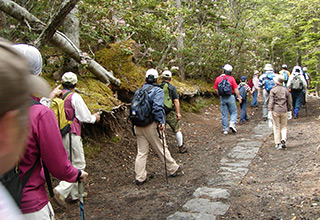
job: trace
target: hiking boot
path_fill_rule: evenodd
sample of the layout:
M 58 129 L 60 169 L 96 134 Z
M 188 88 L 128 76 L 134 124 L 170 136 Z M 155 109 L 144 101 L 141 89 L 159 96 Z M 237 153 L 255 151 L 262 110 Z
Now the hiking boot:
M 185 147 L 184 144 L 180 146 L 179 147 L 179 152 L 182 153 L 186 153 L 187 151 L 186 145 Z
M 263 117 L 263 121 L 267 121 L 269 119 L 267 117 Z
M 228 131 L 223 131 L 223 134 L 226 135 L 228 134 Z
M 286 141 L 285 140 L 281 140 L 281 146 L 284 150 L 286 147 Z
M 276 150 L 281 150 L 282 148 L 281 144 L 276 144 L 275 147 Z
M 229 127 L 233 133 L 237 133 L 237 131 L 235 127 L 235 125 L 230 125 L 230 127 Z
M 135 180 L 136 185 L 140 186 L 141 185 L 142 185 L 154 177 L 153 174 L 148 174 L 145 180 L 143 181 L 141 181 Z
M 64 208 L 68 207 L 67 206 L 65 199 L 59 192 L 54 189 L 53 188 L 54 195 L 54 199 L 58 205 Z
M 179 166 L 177 170 L 172 174 L 169 176 L 174 177 L 175 177 L 179 175 L 182 171 L 182 166 Z

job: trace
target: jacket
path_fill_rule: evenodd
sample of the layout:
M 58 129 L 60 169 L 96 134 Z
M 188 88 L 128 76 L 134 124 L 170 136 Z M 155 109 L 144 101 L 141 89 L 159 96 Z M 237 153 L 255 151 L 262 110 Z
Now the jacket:
M 152 110 L 153 120 L 158 123 L 165 124 L 166 118 L 165 120 L 164 101 L 164 93 L 160 86 L 154 83 L 153 84 L 145 83 L 142 88 L 143 90 L 146 89 L 151 86 L 155 86 L 150 90 L 148 91 L 148 95 L 152 105 Z
M 268 107 L 268 111 L 273 111 L 279 113 L 285 113 L 291 111 L 292 111 L 292 99 L 291 95 L 288 90 L 284 86 L 278 85 L 276 84 L 270 91 Z
M 19 164 L 19 167 L 21 171 L 20 178 L 22 179 L 28 170 L 35 164 L 34 169 L 28 181 L 23 189 L 22 200 L 20 208 L 24 214 L 41 210 L 48 202 L 48 197 L 45 185 L 45 180 L 42 163 L 43 161 L 52 175 L 56 178 L 70 182 L 75 182 L 80 172 L 76 168 L 72 166 L 64 147 L 61 136 L 54 113 L 51 109 L 40 104 L 35 104 L 30 107 L 29 112 L 29 133 L 25 152 Z

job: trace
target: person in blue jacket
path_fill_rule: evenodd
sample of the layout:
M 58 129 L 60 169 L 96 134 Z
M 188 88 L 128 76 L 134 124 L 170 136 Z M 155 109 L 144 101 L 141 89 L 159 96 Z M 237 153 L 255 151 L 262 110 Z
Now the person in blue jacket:
M 141 185 L 146 182 L 154 176 L 150 175 L 147 175 L 146 166 L 147 159 L 150 145 L 164 163 L 164 158 L 166 159 L 166 163 L 168 174 L 173 177 L 177 176 L 177 174 L 181 172 L 182 168 L 176 162 L 172 157 L 168 148 L 164 140 L 165 148 L 164 150 L 163 143 L 160 137 L 159 138 L 160 133 L 164 134 L 165 124 L 165 113 L 163 104 L 164 102 L 164 93 L 160 86 L 157 83 L 157 79 L 159 75 L 157 70 L 153 69 L 149 69 L 146 73 L 146 81 L 142 88 L 144 90 L 152 86 L 154 86 L 148 92 L 148 96 L 151 103 L 153 119 L 152 123 L 145 126 L 135 126 L 135 132 L 137 139 L 137 156 L 135 162 L 135 179 L 137 185 Z M 165 150 L 165 156 L 163 155 Z

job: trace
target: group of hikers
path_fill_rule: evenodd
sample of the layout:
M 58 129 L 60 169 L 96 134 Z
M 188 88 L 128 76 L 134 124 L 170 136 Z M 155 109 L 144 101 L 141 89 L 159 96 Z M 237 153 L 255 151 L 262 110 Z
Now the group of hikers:
M 311 80 L 310 76 L 307 72 L 307 67 L 295 66 L 290 74 L 286 64 L 283 64 L 281 71 L 274 70 L 272 64 L 265 64 L 264 71 L 260 76 L 258 70 L 254 71 L 252 79 L 248 82 L 246 76 L 241 76 L 239 86 L 232 74 L 233 67 L 229 64 L 226 64 L 223 68 L 222 74 L 215 79 L 214 88 L 217 92 L 220 98 L 220 107 L 222 119 L 223 134 L 227 135 L 230 129 L 234 133 L 238 132 L 235 126 L 237 121 L 237 109 L 236 100 L 239 100 L 241 111 L 239 123 L 241 125 L 249 120 L 247 113 L 248 94 L 252 95 L 251 107 L 258 107 L 258 98 L 262 95 L 262 116 L 264 121 L 271 120 L 273 125 L 275 148 L 279 150 L 286 148 L 287 136 L 287 120 L 292 119 L 292 111 L 294 118 L 298 118 L 300 108 L 306 104 L 306 93 Z M 230 114 L 230 118 L 228 121 L 228 114 Z
M 88 177 L 88 173 L 84 171 L 86 164 L 81 135 L 81 123 L 96 123 L 100 121 L 100 112 L 91 113 L 80 95 L 75 92 L 78 80 L 77 75 L 71 72 L 64 73 L 61 78 L 62 89 L 58 86 L 52 90 L 46 81 L 41 77 L 42 67 L 42 57 L 38 49 L 30 45 L 22 44 L 13 45 L 4 39 L 0 39 L 0 86 L 1 92 L 0 125 L 1 129 L 0 148 L 0 219 L 26 220 L 43 219 L 54 219 L 54 212 L 47 195 L 46 184 L 51 195 L 60 206 L 66 207 L 66 199 L 70 194 L 71 200 L 77 201 L 86 196 L 79 186 Z M 252 95 L 251 107 L 258 107 L 258 99 L 262 93 L 263 120 L 272 119 L 276 149 L 282 149 L 286 147 L 287 135 L 287 120 L 292 118 L 291 110 L 296 119 L 299 114 L 299 110 L 310 79 L 306 71 L 299 66 L 295 66 L 291 74 L 285 64 L 279 73 L 273 69 L 272 64 L 265 64 L 264 73 L 259 76 L 259 71 L 254 72 L 252 80 L 248 81 L 246 76 L 241 76 L 239 85 L 232 75 L 233 68 L 229 63 L 223 66 L 223 73 L 215 79 L 214 88 L 219 96 L 222 119 L 222 132 L 226 135 L 230 132 L 237 133 L 236 124 L 238 119 L 236 100 L 240 103 L 241 111 L 239 125 L 246 123 L 249 119 L 247 112 L 248 94 Z M 150 146 L 165 165 L 166 176 L 175 177 L 181 173 L 183 168 L 171 156 L 166 140 L 164 131 L 167 123 L 174 133 L 180 154 L 188 151 L 184 143 L 181 128 L 181 115 L 179 98 L 176 87 L 171 84 L 172 74 L 168 69 L 160 73 L 155 69 L 148 69 L 145 74 L 145 84 L 135 92 L 130 109 L 130 117 L 137 142 L 137 154 L 135 162 L 135 183 L 139 186 L 145 183 L 154 176 L 145 170 Z M 57 115 L 53 108 L 60 100 L 63 104 L 62 114 Z M 52 188 L 49 174 L 62 181 L 56 187 Z M 66 123 L 63 127 L 59 119 L 61 115 L 65 116 Z

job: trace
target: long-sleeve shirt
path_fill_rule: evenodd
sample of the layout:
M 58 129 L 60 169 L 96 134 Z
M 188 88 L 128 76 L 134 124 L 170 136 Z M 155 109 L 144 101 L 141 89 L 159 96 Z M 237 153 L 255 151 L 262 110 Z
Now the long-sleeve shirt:
M 269 102 L 268 107 L 268 111 L 273 111 L 279 113 L 284 113 L 288 112 L 292 110 L 292 98 L 288 90 L 283 86 L 279 85 L 275 85 L 270 91 Z
M 40 104 L 35 104 L 30 107 L 29 114 L 29 133 L 26 150 L 19 164 L 19 167 L 21 171 L 21 179 L 25 176 L 26 172 L 35 164 L 33 171 L 28 181 L 23 189 L 22 202 L 20 207 L 23 213 L 29 213 L 41 210 L 48 202 L 48 197 L 45 185 L 45 179 L 42 164 L 43 161 L 51 174 L 58 179 L 70 182 L 76 182 L 79 172 L 76 168 L 72 166 L 64 147 L 61 136 L 54 113 L 51 109 Z

